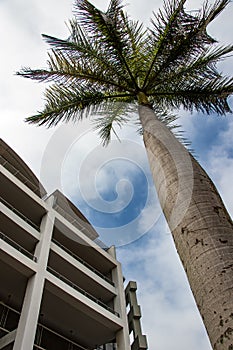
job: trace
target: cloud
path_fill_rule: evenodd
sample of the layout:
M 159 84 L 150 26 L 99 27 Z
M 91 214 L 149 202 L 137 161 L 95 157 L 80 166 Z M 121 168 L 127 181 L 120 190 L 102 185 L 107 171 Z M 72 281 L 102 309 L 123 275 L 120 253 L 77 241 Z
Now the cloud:
M 223 198 L 227 208 L 231 214 L 233 211 L 233 204 L 232 200 L 233 196 L 232 180 L 233 168 L 233 147 L 232 143 L 233 139 L 233 121 L 229 119 L 228 128 L 219 134 L 219 140 L 217 144 L 213 145 L 209 153 L 208 163 L 209 173 L 218 187 L 219 191 Z
M 100 143 L 100 139 L 93 130 L 91 122 L 85 121 L 85 125 L 78 123 L 76 133 L 72 137 L 74 125 L 70 129 L 62 130 L 63 135 L 66 134 L 65 139 L 69 138 L 69 144 L 66 145 L 66 150 L 63 156 L 61 173 L 63 189 L 65 192 L 71 194 L 80 190 L 87 202 L 95 199 L 100 196 L 100 192 L 103 195 L 109 191 L 109 188 L 115 188 L 116 193 L 121 191 L 117 191 L 117 186 L 123 190 L 129 187 L 126 192 L 130 193 L 130 187 L 127 183 L 130 176 L 136 176 L 139 172 L 144 173 L 146 177 L 149 170 L 144 146 L 141 141 L 141 138 L 135 135 L 132 137 L 127 136 L 127 131 L 132 129 L 126 128 L 120 136 L 120 142 L 113 138 L 108 147 L 103 147 Z M 53 151 L 57 148 L 57 137 L 54 137 L 53 145 L 48 147 Z M 64 143 L 64 136 L 61 142 Z
M 147 206 L 142 209 L 142 211 L 140 219 L 138 223 L 137 231 L 140 232 L 147 232 L 159 219 L 162 214 L 162 211 L 156 195 L 154 187 L 152 187 L 148 189 L 152 194 L 151 199 L 147 204 Z M 151 227 L 148 227 L 150 223 Z
M 41 161 L 44 149 L 53 131 L 27 125 L 24 121 L 25 118 L 35 113 L 43 104 L 42 98 L 44 86 L 33 83 L 28 80 L 15 76 L 15 72 L 19 70 L 22 66 L 44 66 L 47 58 L 47 46 L 43 42 L 41 36 L 42 30 L 51 34 L 63 35 L 67 36 L 67 30 L 64 24 L 65 20 L 70 17 L 71 11 L 71 1 L 69 7 L 67 1 L 59 1 L 51 0 L 46 2 L 32 2 L 29 0 L 11 0 L 0 2 L 0 30 L 2 34 L 1 39 L 0 93 L 1 127 L 1 136 L 9 145 L 15 149 L 38 175 Z M 51 20 L 51 14 L 55 12 L 56 7 L 56 18 L 60 18 L 60 20 Z

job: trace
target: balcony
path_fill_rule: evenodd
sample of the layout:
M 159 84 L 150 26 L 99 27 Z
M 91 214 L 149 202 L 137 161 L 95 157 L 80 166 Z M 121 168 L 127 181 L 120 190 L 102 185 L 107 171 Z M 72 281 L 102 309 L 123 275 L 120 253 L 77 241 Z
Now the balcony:
M 36 184 L 31 181 L 17 169 L 11 164 L 2 156 L 0 154 L 0 164 L 12 174 L 20 180 L 20 182 L 27 186 L 30 190 L 32 190 L 35 194 L 41 198 L 42 197 L 45 195 L 45 192 L 43 188 L 39 183 L 39 180 L 37 184 Z
M 9 209 L 14 213 L 28 224 L 38 231 L 40 231 L 40 229 L 39 225 L 37 225 L 21 212 L 17 209 L 11 204 L 1 197 L 0 198 L 0 202 L 2 203 Z
M 72 350 L 90 350 L 90 348 L 85 347 L 72 340 L 72 332 L 70 332 L 70 336 L 69 338 L 64 336 L 52 329 L 40 323 L 39 323 L 37 327 L 36 337 L 35 338 L 35 342 L 33 350 L 52 350 L 56 347 L 56 350 L 65 350 L 63 349 Z M 98 346 L 94 349 L 92 350 L 116 350 L 116 344 L 108 344 L 108 347 L 102 346 Z
M 68 338 L 58 333 L 54 330 L 40 323 L 38 323 L 35 339 L 35 341 L 33 349 L 38 350 L 52 350 L 56 347 L 56 350 L 70 349 L 75 350 L 90 350 L 78 344 L 71 339 L 73 337 Z M 17 329 L 20 316 L 20 312 L 8 305 L 0 301 L 0 339 L 11 332 Z M 7 349 L 13 348 L 13 342 L 8 345 Z
M 96 349 L 98 345 L 100 345 L 113 342 L 117 333 L 122 327 L 122 320 L 102 306 L 97 304 L 86 296 L 69 284 L 67 283 L 73 284 L 73 282 L 65 280 L 62 284 L 61 276 L 55 277 L 56 271 L 48 273 L 46 280 L 40 312 L 39 323 L 45 325 L 59 334 L 86 349 Z M 43 346 L 41 342 L 40 346 L 44 347 L 48 350 L 54 350 L 53 346 Z
M 115 315 L 119 316 L 108 304 L 112 303 L 112 301 L 115 296 L 115 292 L 113 288 L 108 289 L 103 285 L 99 283 L 94 279 L 87 275 L 64 259 L 63 259 L 57 254 L 51 251 L 49 259 L 49 265 L 47 268 L 47 270 L 62 281 L 90 299 Z
M 79 286 L 68 279 L 50 267 L 48 267 L 47 270 L 62 281 L 76 290 L 85 296 L 99 305 L 115 315 L 119 317 L 120 317 L 120 315 L 110 307 L 106 304 L 101 301 L 91 294 L 87 292 L 83 289 L 79 287 Z
M 90 270 L 109 283 L 113 286 L 115 286 L 112 280 L 103 274 L 95 268 L 89 264 L 85 261 L 75 254 L 70 250 L 60 243 L 54 239 L 52 241 L 66 252 L 76 260 L 85 266 Z
M 30 252 L 28 251 L 20 245 L 11 239 L 3 233 L 0 230 L 0 239 L 11 245 L 14 248 L 23 254 L 28 257 L 32 260 L 36 262 L 37 262 L 37 258 Z
M 21 310 L 24 298 L 28 280 L 29 277 L 33 275 L 33 271 L 30 270 L 30 268 L 22 267 L 22 264 L 17 260 L 11 259 L 4 255 L 6 254 L 0 250 L 0 260 L 1 264 L 0 275 L 0 282 L 1 286 L 0 291 L 0 305 L 2 301 L 3 302 L 13 307 L 18 310 Z
M 0 201 L 12 211 L 29 224 L 35 229 L 39 230 L 40 224 L 42 218 L 46 212 L 46 210 L 43 203 L 39 202 L 42 201 L 38 198 L 31 196 L 29 191 L 28 193 L 15 182 L 13 180 L 15 179 L 7 178 L 6 174 L 0 173 L 0 181 L 1 185 L 0 190 Z
M 21 221 L 17 219 L 19 215 L 12 215 L 8 216 L 8 210 L 3 210 L 5 211 L 0 214 L 0 231 L 15 242 L 31 253 L 34 253 L 35 249 L 40 237 L 38 230 L 32 228 L 25 224 L 24 220 Z
M 56 347 L 56 350 L 65 350 L 63 349 L 72 350 L 90 350 L 90 348 L 85 347 L 75 341 L 71 330 L 68 338 L 50 327 L 38 322 L 34 343 L 33 350 L 52 350 Z M 17 329 L 20 316 L 20 312 L 8 305 L 0 301 L 0 339 L 11 332 Z M 103 346 L 97 346 L 94 350 L 116 350 L 116 344 L 108 344 L 107 347 Z M 13 340 L 12 343 L 8 344 L 7 349 L 13 349 Z M 41 313 L 40 318 L 41 319 L 43 318 Z
M 71 228 L 65 225 L 65 223 L 61 221 L 57 218 L 55 221 L 52 240 L 56 242 L 64 250 L 69 254 L 74 257 L 83 261 L 91 268 L 96 270 L 110 282 L 112 277 L 112 270 L 116 267 L 116 263 L 114 259 L 107 253 L 101 248 L 95 248 L 91 246 L 85 241 Z
M 63 349 L 72 350 L 89 350 L 91 349 L 84 348 L 82 345 L 78 344 L 72 340 L 72 335 L 71 333 L 70 338 L 64 336 L 52 329 L 40 323 L 38 323 L 33 350 L 54 350 L 52 349 L 61 350 L 65 350 Z

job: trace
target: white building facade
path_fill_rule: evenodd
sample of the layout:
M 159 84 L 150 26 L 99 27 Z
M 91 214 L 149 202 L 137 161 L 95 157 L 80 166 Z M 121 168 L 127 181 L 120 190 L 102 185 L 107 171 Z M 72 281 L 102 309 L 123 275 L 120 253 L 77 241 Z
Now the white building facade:
M 86 219 L 72 203 L 60 191 L 55 191 L 52 195 L 48 196 L 36 177 L 18 155 L 7 145 L 1 139 L 0 146 L 0 304 L 0 350 L 84 350 L 101 349 L 134 350 L 147 349 L 146 339 L 137 323 L 141 316 L 137 306 L 132 303 L 128 317 L 126 310 L 126 302 L 121 265 L 116 259 L 114 247 L 107 248 L 98 239 L 98 235 Z M 130 341 L 129 331 L 133 333 L 133 341 Z M 137 320 L 132 323 L 132 319 Z

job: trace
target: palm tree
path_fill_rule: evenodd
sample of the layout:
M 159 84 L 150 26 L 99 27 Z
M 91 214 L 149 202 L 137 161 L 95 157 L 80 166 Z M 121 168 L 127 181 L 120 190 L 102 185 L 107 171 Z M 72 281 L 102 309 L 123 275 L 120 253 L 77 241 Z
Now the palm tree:
M 195 110 L 209 114 L 213 112 L 222 115 L 230 111 L 227 99 L 233 92 L 233 79 L 225 77 L 217 71 L 216 64 L 233 51 L 233 46 L 218 46 L 215 41 L 207 32 L 206 28 L 224 9 L 231 0 L 218 0 L 212 5 L 206 2 L 200 10 L 194 13 L 185 11 L 185 0 L 166 0 L 163 8 L 153 17 L 151 28 L 144 31 L 142 24 L 129 18 L 123 10 L 122 0 L 111 0 L 107 12 L 102 12 L 87 0 L 75 0 L 74 10 L 75 18 L 70 21 L 70 37 L 66 40 L 42 35 L 51 47 L 47 69 L 24 68 L 17 74 L 42 82 L 52 82 L 46 90 L 45 95 L 46 100 L 44 109 L 36 115 L 27 118 L 27 122 L 42 125 L 52 126 L 63 121 L 78 120 L 101 111 L 97 120 L 97 125 L 104 144 L 109 142 L 114 123 L 122 126 L 129 119 L 117 113 L 107 113 L 113 108 L 115 102 L 121 102 L 125 107 L 130 104 L 138 105 L 139 117 L 153 177 L 164 213 L 171 230 L 177 250 L 186 272 L 193 293 L 214 349 L 233 350 L 233 224 L 215 187 L 209 177 L 194 158 L 178 140 L 163 122 L 170 122 L 169 111 L 182 107 L 189 111 Z

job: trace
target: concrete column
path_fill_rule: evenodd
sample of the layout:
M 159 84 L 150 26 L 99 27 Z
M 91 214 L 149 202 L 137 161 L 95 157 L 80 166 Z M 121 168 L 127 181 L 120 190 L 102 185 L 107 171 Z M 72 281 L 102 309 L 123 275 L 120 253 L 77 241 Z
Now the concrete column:
M 111 255 L 115 260 L 116 258 L 116 251 L 115 246 L 111 245 L 113 246 L 109 247 L 107 251 L 109 255 Z
M 130 281 L 127 286 L 125 291 L 126 299 L 126 304 L 130 306 L 130 310 L 128 314 L 128 321 L 130 334 L 133 330 L 134 340 L 131 346 L 131 350 L 145 350 L 148 348 L 146 336 L 142 334 L 141 324 L 140 320 L 141 316 L 141 312 L 139 304 L 138 306 L 137 298 L 136 294 L 137 286 L 136 282 L 132 281 Z
M 126 305 L 125 298 L 123 281 L 123 277 L 120 263 L 118 263 L 116 268 L 112 271 L 112 275 L 113 281 L 117 290 L 117 295 L 114 300 L 114 310 L 118 312 L 123 322 L 123 328 L 119 331 L 117 332 L 116 337 L 117 346 L 117 350 L 130 350 L 130 342 L 128 324 L 126 310 Z M 110 252 L 113 254 L 113 251 Z M 111 249 L 113 250 L 112 246 Z
M 45 275 L 49 254 L 54 223 L 54 217 L 53 212 L 49 211 L 43 218 L 41 223 L 40 236 L 40 240 L 37 245 L 35 252 L 35 256 L 37 257 L 37 271 L 28 281 L 22 309 L 13 350 L 32 350 L 33 348 L 39 314 L 43 292 L 45 279 Z M 52 201 L 53 197 L 48 199 Z

